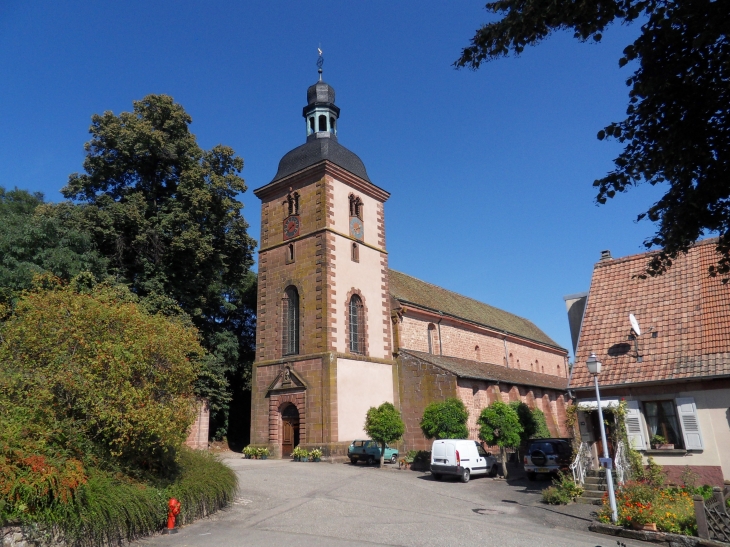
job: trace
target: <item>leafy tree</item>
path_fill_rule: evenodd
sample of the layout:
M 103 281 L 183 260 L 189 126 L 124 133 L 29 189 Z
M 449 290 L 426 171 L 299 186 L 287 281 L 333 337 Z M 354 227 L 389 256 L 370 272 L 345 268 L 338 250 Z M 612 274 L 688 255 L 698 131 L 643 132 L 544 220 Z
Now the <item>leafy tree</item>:
M 194 418 L 193 383 L 197 375 L 197 362 L 203 353 L 195 328 L 181 319 L 149 314 L 136 304 L 136 297 L 120 286 L 90 286 L 89 277 L 81 276 L 65 286 L 56 278 L 45 276 L 39 278 L 33 290 L 24 292 L 11 308 L 5 306 L 5 319 L 0 325 L 0 416 L 3 446 L 19 448 L 21 453 L 51 452 L 56 457 L 62 454 L 98 465 L 103 461 L 114 461 L 123 468 L 159 472 L 185 439 Z
M 571 29 L 578 40 L 599 42 L 606 27 L 615 21 L 628 23 L 638 20 L 642 23 L 640 36 L 625 48 L 618 66 L 630 64 L 636 69 L 625 81 L 630 89 L 626 119 L 610 124 L 598 133 L 598 139 L 613 138 L 626 146 L 614 161 L 615 169 L 593 183 L 598 189 L 597 202 L 602 204 L 619 193 L 642 183 L 667 184 L 667 193 L 637 219 L 647 218 L 657 224 L 657 232 L 643 243 L 647 249 L 662 247 L 661 251 L 651 257 L 643 277 L 663 274 L 677 256 L 704 234 L 719 233 L 717 248 L 721 255 L 717 264 L 709 267 L 710 276 L 730 274 L 730 158 L 730 32 L 730 9 L 726 1 L 611 0 L 607 2 L 597 0 L 545 2 L 541 0 L 497 0 L 486 5 L 486 9 L 502 18 L 480 28 L 454 65 L 478 69 L 481 63 L 513 53 L 520 54 L 527 45 L 536 45 L 556 30 Z
M 401 438 L 405 430 L 405 426 L 401 418 L 399 411 L 390 402 L 385 402 L 378 407 L 371 407 L 367 412 L 364 430 L 369 437 L 381 445 L 380 466 L 382 467 L 384 463 L 385 447 L 386 443 L 393 443 Z
M 536 426 L 535 431 L 531 437 L 536 439 L 543 438 L 550 438 L 552 435 L 549 430 L 547 424 L 545 414 L 541 410 L 537 408 L 533 408 L 532 411 L 533 419 Z
M 467 424 L 469 414 L 463 402 L 457 398 L 449 398 L 443 401 L 430 403 L 425 409 L 420 425 L 422 432 L 427 439 L 467 439 L 469 435 Z
M 537 427 L 533 413 L 527 404 L 519 401 L 513 401 L 508 404 L 517 414 L 522 430 L 520 434 L 520 446 L 525 446 L 530 438 L 535 434 Z
M 54 208 L 53 213 L 73 226 L 91 234 L 98 249 L 110 262 L 110 271 L 142 298 L 170 299 L 187 313 L 201 333 L 203 343 L 209 351 L 196 386 L 197 393 L 210 399 L 213 435 L 220 435 L 225 432 L 232 387 L 241 390 L 250 388 L 250 369 L 254 348 L 256 276 L 251 272 L 255 242 L 247 233 L 248 226 L 241 214 L 243 205 L 236 197 L 247 188 L 240 174 L 244 162 L 228 146 L 218 145 L 209 150 L 202 149 L 189 129 L 191 118 L 170 96 L 149 95 L 134 104 L 133 111 L 116 115 L 111 112 L 93 116 L 83 174 L 73 173 L 62 191 L 65 197 L 80 202 L 82 206 L 65 203 Z
M 0 186 L 0 301 L 8 301 L 15 294 L 22 290 L 30 288 L 34 276 L 43 273 L 50 273 L 64 280 L 68 280 L 84 271 L 92 272 L 100 279 L 106 275 L 107 260 L 97 252 L 92 238 L 89 233 L 76 229 L 68 229 L 59 219 L 45 215 L 40 212 L 44 203 L 42 194 L 16 189 L 8 191 Z
M 500 401 L 496 401 L 491 404 L 482 410 L 478 422 L 480 428 L 479 433 L 479 438 L 490 445 L 496 445 L 500 448 L 503 476 L 507 479 L 508 473 L 506 462 L 507 458 L 506 453 L 506 448 L 519 446 L 523 430 L 517 413 L 512 407 Z

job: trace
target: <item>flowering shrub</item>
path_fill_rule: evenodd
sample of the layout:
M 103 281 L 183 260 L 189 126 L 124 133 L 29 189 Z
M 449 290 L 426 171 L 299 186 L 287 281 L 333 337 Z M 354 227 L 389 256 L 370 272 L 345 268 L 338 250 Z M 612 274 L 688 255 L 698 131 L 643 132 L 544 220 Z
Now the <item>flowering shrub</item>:
M 627 526 L 656 523 L 658 531 L 688 535 L 696 535 L 696 523 L 692 495 L 687 489 L 674 488 L 660 489 L 645 481 L 631 481 L 624 484 L 616 493 L 618 525 Z M 599 521 L 610 522 L 611 512 L 607 494 L 603 499 L 604 505 L 599 514 Z

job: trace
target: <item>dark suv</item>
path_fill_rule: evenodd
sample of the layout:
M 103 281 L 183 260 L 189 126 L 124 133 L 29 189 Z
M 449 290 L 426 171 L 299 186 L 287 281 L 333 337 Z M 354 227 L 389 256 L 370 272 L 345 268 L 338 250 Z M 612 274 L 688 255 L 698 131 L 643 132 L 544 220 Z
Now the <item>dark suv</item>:
M 548 474 L 556 474 L 561 471 L 568 470 L 571 462 L 572 450 L 571 440 L 565 439 L 535 439 L 530 441 L 524 460 L 524 466 L 527 476 L 530 481 L 535 481 L 537 473 Z

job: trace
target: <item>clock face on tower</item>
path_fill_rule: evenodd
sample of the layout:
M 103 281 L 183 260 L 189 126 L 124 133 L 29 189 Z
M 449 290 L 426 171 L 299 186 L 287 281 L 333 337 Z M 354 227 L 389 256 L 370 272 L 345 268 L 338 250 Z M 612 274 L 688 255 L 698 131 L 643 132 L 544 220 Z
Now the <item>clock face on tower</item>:
M 300 223 L 299 216 L 294 215 L 289 217 L 284 220 L 283 233 L 284 240 L 290 239 L 299 235 L 300 229 Z
M 350 235 L 358 240 L 362 240 L 364 235 L 363 222 L 357 217 L 351 217 L 349 227 L 350 225 Z

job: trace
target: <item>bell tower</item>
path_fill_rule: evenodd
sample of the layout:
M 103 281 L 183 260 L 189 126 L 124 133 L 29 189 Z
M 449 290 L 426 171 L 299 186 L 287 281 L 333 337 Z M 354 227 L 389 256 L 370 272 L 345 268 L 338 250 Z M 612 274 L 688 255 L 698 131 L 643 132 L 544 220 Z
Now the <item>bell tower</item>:
M 269 447 L 274 454 L 286 456 L 298 443 L 305 447 L 323 447 L 330 456 L 344 455 L 351 440 L 365 436 L 362 428 L 368 408 L 386 402 L 398 403 L 392 344 L 384 208 L 389 193 L 372 183 L 360 158 L 338 142 L 339 107 L 335 105 L 335 90 L 323 80 L 320 56 L 318 81 L 307 89 L 307 103 L 302 112 L 306 122 L 306 142 L 283 156 L 273 180 L 253 192 L 262 201 L 257 310 L 256 360 L 253 366 L 251 443 Z

